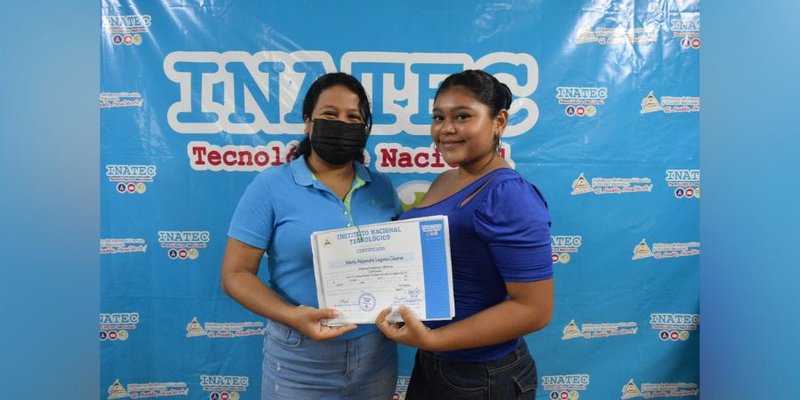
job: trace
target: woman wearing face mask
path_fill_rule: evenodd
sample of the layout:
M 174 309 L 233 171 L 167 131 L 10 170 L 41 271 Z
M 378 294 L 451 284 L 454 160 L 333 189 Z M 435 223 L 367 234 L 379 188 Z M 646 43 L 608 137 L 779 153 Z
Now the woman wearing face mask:
M 498 153 L 500 139 L 507 125 L 511 94 L 507 86 L 483 71 L 469 70 L 449 76 L 442 82 L 435 96 L 431 132 L 434 143 L 447 162 L 458 166 L 440 175 L 417 206 L 404 214 L 401 219 L 443 214 L 448 216 L 449 222 L 455 313 L 453 321 L 420 322 L 406 307 L 399 310 L 405 324 L 391 324 L 385 321 L 390 309 L 383 310 L 375 323 L 389 338 L 418 348 L 406 398 L 410 400 L 427 399 L 534 399 L 537 379 L 535 365 L 522 336 L 547 326 L 553 309 L 553 275 L 551 254 L 550 220 L 545 201 L 537 189 L 509 166 Z
M 221 274 L 223 288 L 229 295 L 248 309 L 269 319 L 265 337 L 262 388 L 262 399 L 371 399 L 390 398 L 395 389 L 397 370 L 396 345 L 377 330 L 374 325 L 328 327 L 322 321 L 336 316 L 333 309 L 318 309 L 309 234 L 316 231 L 389 221 L 402 211 L 397 195 L 387 177 L 367 169 L 363 164 L 363 151 L 371 125 L 371 113 L 365 90 L 356 79 L 346 73 L 330 73 L 318 78 L 310 87 L 303 104 L 306 137 L 299 145 L 296 158 L 288 164 L 268 169 L 259 174 L 245 191 L 232 217 Z M 257 276 L 260 262 L 266 251 L 271 285 L 267 287 Z

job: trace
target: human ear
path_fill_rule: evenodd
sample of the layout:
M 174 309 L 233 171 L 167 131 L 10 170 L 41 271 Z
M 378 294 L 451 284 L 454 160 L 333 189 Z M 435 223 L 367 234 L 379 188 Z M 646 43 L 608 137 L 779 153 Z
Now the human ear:
M 503 134 L 507 126 L 508 122 L 508 118 L 509 114 L 507 109 L 503 109 L 498 112 L 498 115 L 494 119 L 495 130 L 496 134 L 495 135 L 495 139 L 499 139 Z

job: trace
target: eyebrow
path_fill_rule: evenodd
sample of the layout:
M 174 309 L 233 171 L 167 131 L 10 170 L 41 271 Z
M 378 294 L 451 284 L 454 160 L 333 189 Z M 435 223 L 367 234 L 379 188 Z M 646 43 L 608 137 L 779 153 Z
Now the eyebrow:
M 473 108 L 468 106 L 459 106 L 448 110 L 454 112 L 465 110 L 469 111 L 473 111 Z M 433 107 L 432 111 L 442 111 L 442 109 L 437 107 Z
M 329 109 L 333 109 L 338 111 L 339 109 L 338 107 L 332 104 L 326 104 L 328 105 L 323 105 L 320 107 L 320 111 L 326 110 Z M 356 108 L 349 108 L 344 110 L 347 112 L 354 112 L 359 114 L 360 116 L 360 109 Z

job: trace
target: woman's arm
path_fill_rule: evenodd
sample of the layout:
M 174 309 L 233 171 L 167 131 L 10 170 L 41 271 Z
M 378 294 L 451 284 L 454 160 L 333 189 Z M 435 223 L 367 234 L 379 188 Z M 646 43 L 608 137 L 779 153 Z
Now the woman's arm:
M 392 324 L 385 320 L 392 308 L 384 309 L 376 319 L 376 325 L 387 337 L 398 342 L 429 351 L 451 351 L 497 344 L 525 335 L 543 328 L 549 323 L 553 308 L 554 291 L 552 278 L 534 282 L 507 282 L 506 286 L 510 298 L 494 306 L 463 320 L 432 330 L 426 327 L 409 309 L 402 307 L 400 313 L 404 320 L 404 324 Z
M 334 318 L 336 314 L 333 309 L 319 309 L 303 306 L 298 307 L 290 304 L 263 283 L 257 276 L 261 259 L 265 251 L 232 238 L 228 238 L 222 265 L 221 279 L 223 290 L 232 298 L 248 309 L 271 320 L 277 321 L 288 325 L 315 340 L 321 341 L 338 337 L 358 327 L 354 324 L 336 327 L 322 325 L 321 320 Z

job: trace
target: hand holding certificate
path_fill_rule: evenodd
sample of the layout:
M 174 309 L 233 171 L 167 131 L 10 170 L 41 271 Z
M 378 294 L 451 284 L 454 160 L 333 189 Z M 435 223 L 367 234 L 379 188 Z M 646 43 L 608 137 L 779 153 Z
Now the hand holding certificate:
M 329 321 L 330 325 L 373 323 L 380 311 L 387 307 L 405 305 L 422 320 L 451 319 L 454 315 L 452 279 L 449 245 L 449 233 L 446 216 L 433 216 L 350 228 L 316 232 L 312 234 L 311 239 L 318 299 L 320 308 L 334 308 L 340 312 L 338 317 Z M 387 319 L 392 322 L 401 322 L 399 314 L 395 309 Z

